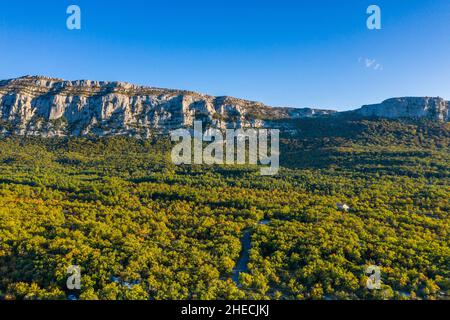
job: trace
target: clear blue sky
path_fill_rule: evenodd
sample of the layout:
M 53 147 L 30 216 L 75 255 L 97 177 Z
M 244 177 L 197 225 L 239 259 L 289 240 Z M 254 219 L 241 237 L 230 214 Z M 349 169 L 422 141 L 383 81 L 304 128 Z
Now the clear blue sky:
M 299 107 L 312 106 L 343 110 L 397 96 L 441 96 L 450 100 L 450 0 L 311 0 L 307 1 L 223 0 L 196 1 L 178 0 L 130 0 L 126 1 L 86 0 L 47 0 L 33 1 L 16 0 L 0 2 L 0 78 L 4 79 L 29 74 L 35 74 L 72 79 L 117 80 L 161 87 L 187 89 L 215 95 L 228 95 L 260 101 L 270 105 Z M 72 32 L 66 28 L 66 9 L 69 4 L 78 4 L 82 11 L 82 30 Z M 366 28 L 366 9 L 371 4 L 380 5 L 382 12 L 382 31 L 371 31 Z

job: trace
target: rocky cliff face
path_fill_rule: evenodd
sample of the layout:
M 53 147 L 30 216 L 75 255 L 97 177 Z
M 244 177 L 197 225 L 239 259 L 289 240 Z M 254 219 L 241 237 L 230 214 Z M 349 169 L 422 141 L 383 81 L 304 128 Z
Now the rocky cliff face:
M 192 126 L 194 119 L 201 119 L 212 126 L 220 128 L 260 127 L 271 127 L 282 126 L 280 120 L 304 117 L 311 117 L 334 112 L 325 110 L 282 108 L 271 108 L 260 103 L 227 97 L 214 97 L 193 92 L 145 87 L 119 82 L 102 82 L 85 80 L 71 81 L 42 77 L 26 77 L 0 81 L 0 129 L 2 134 L 34 135 L 45 136 L 92 135 L 100 136 L 117 135 L 130 135 L 147 137 L 154 133 L 166 132 L 175 128 Z
M 194 119 L 201 120 L 208 125 L 222 129 L 250 127 L 280 128 L 290 133 L 293 129 L 291 120 L 296 119 L 338 114 L 334 111 L 314 109 L 278 108 L 269 107 L 261 103 L 228 97 L 215 97 L 188 91 L 173 90 L 139 86 L 121 82 L 102 82 L 85 80 L 75 81 L 66 81 L 59 79 L 26 76 L 21 78 L 0 81 L 0 134 L 6 135 L 69 136 L 92 135 L 96 136 L 125 135 L 148 137 L 155 133 L 163 133 L 182 127 L 192 127 Z M 389 118 L 412 117 L 425 117 L 441 121 L 449 121 L 449 103 L 440 98 L 397 98 L 387 100 L 380 104 L 366 106 L 352 112 L 365 117 L 385 117 Z
M 362 106 L 364 107 L 355 111 L 354 112 L 362 116 L 367 117 L 402 118 L 427 118 L 438 121 L 450 121 L 449 102 L 441 98 L 419 97 L 405 97 L 403 98 L 395 98 L 386 100 L 380 104 Z

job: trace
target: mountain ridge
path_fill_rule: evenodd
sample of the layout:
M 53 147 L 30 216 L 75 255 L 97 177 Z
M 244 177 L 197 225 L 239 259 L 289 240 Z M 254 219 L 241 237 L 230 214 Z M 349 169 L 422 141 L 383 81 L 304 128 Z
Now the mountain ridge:
M 4 135 L 65 136 L 78 136 L 93 135 L 97 136 L 124 135 L 148 137 L 155 133 L 166 132 L 176 128 L 192 126 L 194 119 L 202 120 L 208 125 L 222 129 L 250 127 L 257 128 L 265 127 L 282 129 L 286 131 L 293 130 L 290 124 L 291 120 L 321 116 L 352 115 L 364 117 L 377 117 L 396 118 L 409 117 L 428 118 L 438 121 L 449 121 L 449 102 L 441 98 L 417 97 L 392 98 L 375 105 L 367 105 L 355 110 L 343 112 L 311 108 L 272 107 L 259 102 L 225 96 L 213 96 L 186 90 L 170 89 L 137 85 L 120 81 L 67 80 L 42 76 L 25 76 L 17 78 L 0 81 L 0 132 Z

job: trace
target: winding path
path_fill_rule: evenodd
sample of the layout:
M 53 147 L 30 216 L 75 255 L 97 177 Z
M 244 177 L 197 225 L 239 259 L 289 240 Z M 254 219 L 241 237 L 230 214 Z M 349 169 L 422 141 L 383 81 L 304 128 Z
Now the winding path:
M 241 272 L 248 273 L 249 252 L 251 248 L 251 234 L 254 229 L 247 229 L 243 231 L 243 235 L 241 239 L 241 247 L 242 247 L 240 256 L 238 261 L 235 267 L 232 272 L 232 279 L 236 284 L 236 285 L 240 286 L 239 279 L 239 275 Z M 270 223 L 270 219 L 263 219 L 258 222 L 257 225 L 266 225 Z

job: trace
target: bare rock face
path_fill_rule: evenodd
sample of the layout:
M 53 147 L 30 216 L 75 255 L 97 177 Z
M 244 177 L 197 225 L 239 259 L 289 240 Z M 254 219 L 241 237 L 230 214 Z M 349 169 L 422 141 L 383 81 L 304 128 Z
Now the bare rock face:
M 426 118 L 438 121 L 450 121 L 449 102 L 441 98 L 419 97 L 406 97 L 402 98 L 395 98 L 386 100 L 380 104 L 362 106 L 364 107 L 355 111 L 358 114 L 367 117 L 400 118 Z
M 194 119 L 201 120 L 211 126 L 219 128 L 264 127 L 280 126 L 279 120 L 313 116 L 331 113 L 332 111 L 309 109 L 279 108 L 271 108 L 260 103 L 228 97 L 214 97 L 192 92 L 139 86 L 121 82 L 104 82 L 84 80 L 72 81 L 42 77 L 27 76 L 22 78 L 0 81 L 0 129 L 3 134 L 49 136 L 71 136 L 92 135 L 96 136 L 127 135 L 147 137 L 154 133 L 163 133 L 176 128 L 192 126 Z
M 278 128 L 289 134 L 298 132 L 292 120 L 313 117 L 341 114 L 335 111 L 306 108 L 273 108 L 257 102 L 227 97 L 215 97 L 188 91 L 139 86 L 121 82 L 103 82 L 86 80 L 70 81 L 45 77 L 26 76 L 21 78 L 0 81 L 0 135 L 25 135 L 51 137 L 56 136 L 102 136 L 125 135 L 146 138 L 154 134 L 165 133 L 174 129 L 192 127 L 194 120 L 201 120 L 208 126 L 222 129 L 231 128 Z M 449 103 L 440 98 L 396 98 L 387 100 L 380 104 L 364 106 L 360 109 L 349 112 L 364 117 L 407 118 L 420 118 L 424 117 L 440 121 L 450 121 Z

